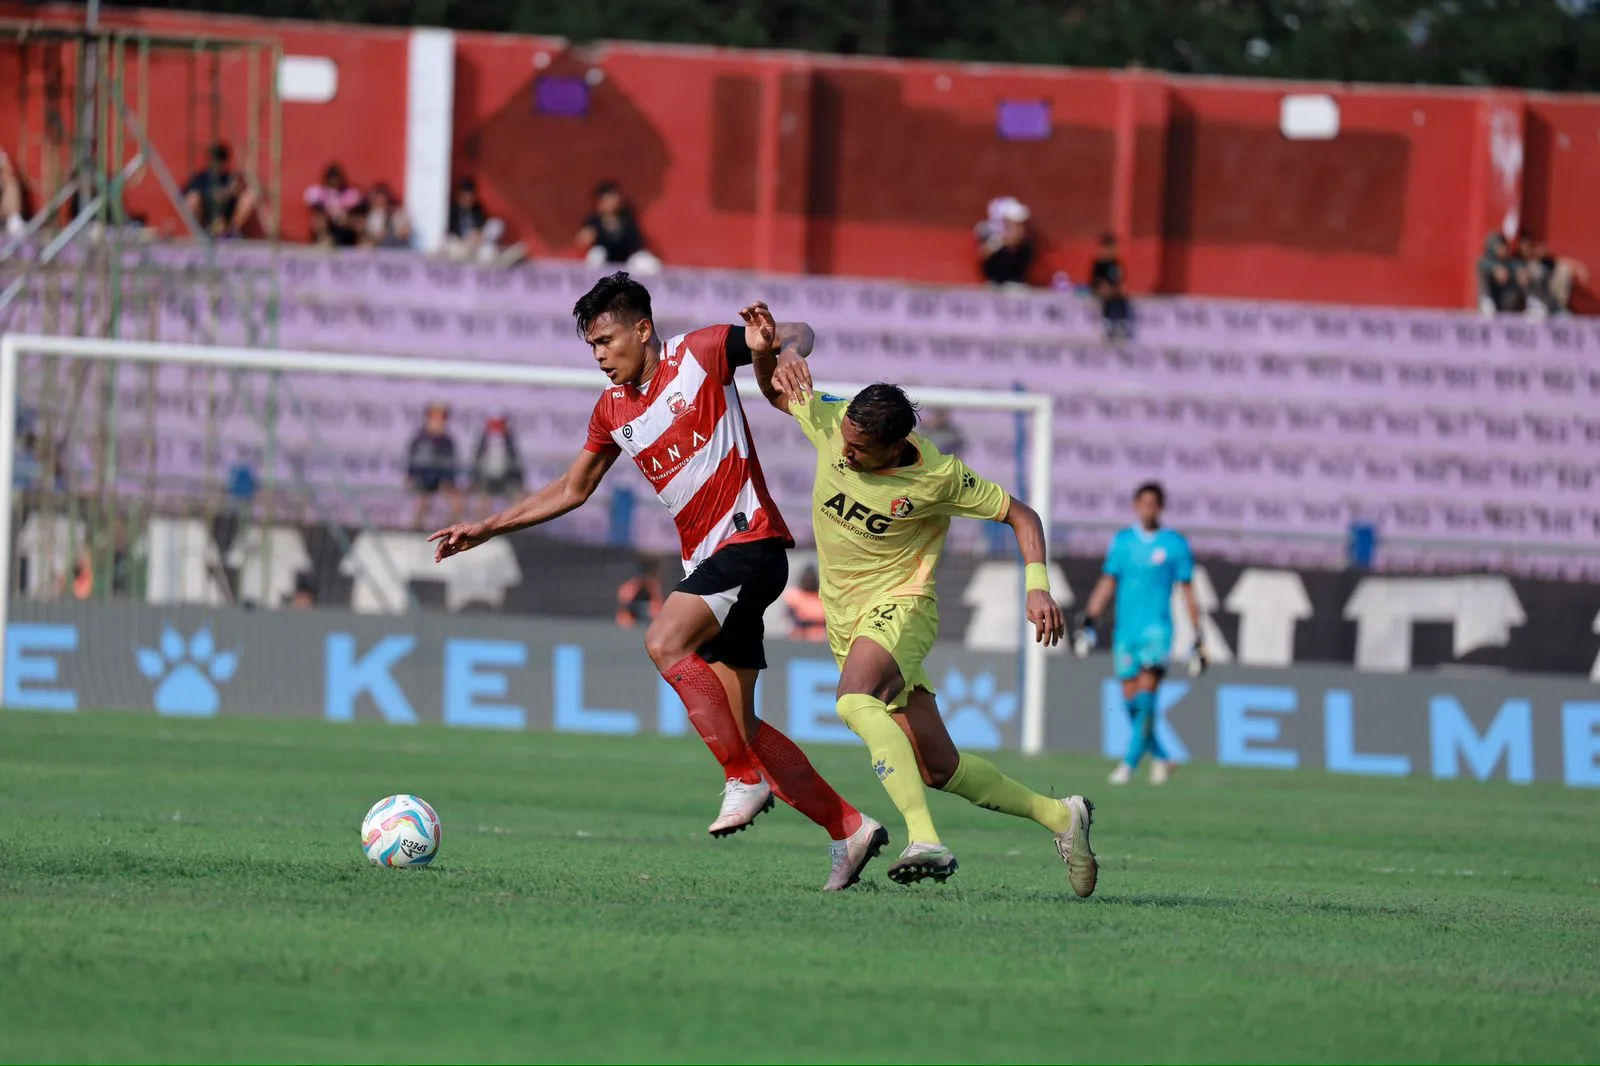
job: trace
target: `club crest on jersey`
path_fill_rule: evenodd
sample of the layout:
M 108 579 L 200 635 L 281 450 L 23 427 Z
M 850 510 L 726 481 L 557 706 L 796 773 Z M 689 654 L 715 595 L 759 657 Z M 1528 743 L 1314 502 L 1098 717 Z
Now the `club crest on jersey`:
M 667 407 L 670 414 L 675 418 L 679 417 L 691 408 L 681 391 L 671 395 L 667 401 Z
M 1151 554 L 1151 560 L 1154 565 L 1161 565 L 1166 561 L 1167 555 L 1164 548 L 1156 547 Z
M 904 518 L 909 516 L 912 512 L 914 508 L 912 503 L 908 497 L 901 497 L 892 501 L 890 508 L 890 513 L 893 518 Z

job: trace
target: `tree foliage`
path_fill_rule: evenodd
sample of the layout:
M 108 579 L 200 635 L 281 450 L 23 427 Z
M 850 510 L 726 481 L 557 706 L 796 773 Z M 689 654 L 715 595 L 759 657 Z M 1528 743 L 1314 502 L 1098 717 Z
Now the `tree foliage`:
M 1348 81 L 1511 86 L 1560 91 L 1600 91 L 1600 0 L 982 0 L 583 0 L 571 3 L 519 0 L 149 0 L 152 7 L 233 11 L 241 14 L 560 35 L 578 41 L 608 38 L 864 54 L 1095 67 L 1139 66 L 1182 73 Z

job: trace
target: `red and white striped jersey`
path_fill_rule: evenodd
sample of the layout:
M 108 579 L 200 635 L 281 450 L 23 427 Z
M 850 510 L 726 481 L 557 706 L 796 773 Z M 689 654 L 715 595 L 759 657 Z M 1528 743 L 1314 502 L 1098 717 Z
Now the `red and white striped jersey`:
M 690 572 L 725 544 L 781 538 L 791 548 L 794 541 L 767 490 L 744 411 L 734 383 L 734 370 L 750 361 L 741 328 L 719 325 L 698 329 L 665 342 L 655 375 L 641 390 L 628 385 L 608 388 L 595 404 L 585 449 L 603 455 L 629 454 L 673 516 L 680 535 L 685 569 Z

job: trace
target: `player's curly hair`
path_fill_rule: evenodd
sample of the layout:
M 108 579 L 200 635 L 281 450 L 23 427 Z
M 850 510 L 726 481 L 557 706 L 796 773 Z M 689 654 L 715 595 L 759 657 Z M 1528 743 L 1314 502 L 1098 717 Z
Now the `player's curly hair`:
M 881 444 L 886 444 L 904 440 L 917 425 L 919 408 L 898 385 L 880 382 L 869 386 L 856 394 L 846 409 L 846 417 L 862 432 Z
M 575 303 L 572 313 L 576 321 L 576 331 L 580 337 L 586 337 L 594 322 L 608 314 L 613 315 L 623 326 L 630 326 L 642 320 L 653 320 L 651 298 L 648 290 L 625 271 L 619 271 L 598 280 L 591 289 Z

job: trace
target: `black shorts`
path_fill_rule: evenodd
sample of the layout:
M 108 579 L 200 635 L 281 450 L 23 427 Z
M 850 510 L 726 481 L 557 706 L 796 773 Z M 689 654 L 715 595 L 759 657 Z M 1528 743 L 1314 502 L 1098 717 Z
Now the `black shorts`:
M 441 488 L 455 489 L 455 479 L 452 474 L 441 471 L 427 471 L 411 478 L 411 488 L 420 495 L 433 495 L 439 492 Z
M 712 610 L 721 625 L 720 632 L 697 651 L 709 663 L 719 662 L 736 669 L 765 669 L 763 613 L 785 592 L 788 576 L 787 550 L 783 539 L 771 538 L 722 547 L 681 581 L 674 590 L 701 598 Z

